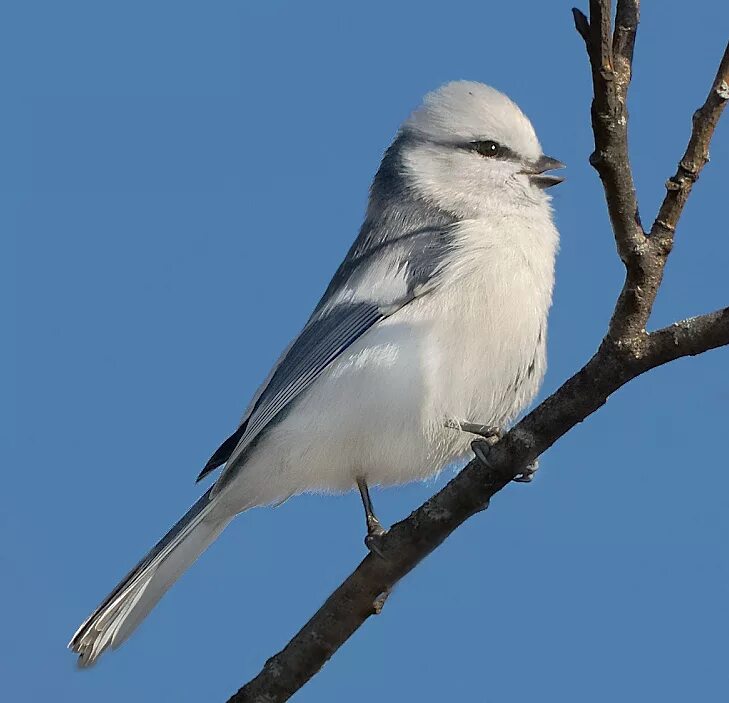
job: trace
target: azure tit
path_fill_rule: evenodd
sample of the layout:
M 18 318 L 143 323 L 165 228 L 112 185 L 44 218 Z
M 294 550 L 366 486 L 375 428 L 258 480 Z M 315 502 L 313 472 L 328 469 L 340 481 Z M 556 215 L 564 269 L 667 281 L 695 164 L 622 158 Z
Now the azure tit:
M 470 452 L 472 433 L 486 427 L 500 432 L 535 398 L 545 371 L 546 323 L 552 297 L 554 261 L 558 243 L 548 189 L 563 179 L 548 172 L 563 165 L 544 155 L 531 123 L 512 101 L 493 87 L 459 80 L 430 93 L 400 128 L 372 183 L 368 207 L 360 232 L 303 329 L 287 348 L 249 404 L 237 429 L 215 452 L 199 477 L 221 471 L 202 496 L 81 625 L 69 644 L 83 666 L 91 666 L 106 649 L 123 643 L 181 574 L 198 558 L 235 516 L 254 507 L 276 504 L 298 493 L 360 490 L 365 511 L 368 547 L 380 554 L 386 535 L 374 513 L 368 486 L 397 484 L 429 477 Z

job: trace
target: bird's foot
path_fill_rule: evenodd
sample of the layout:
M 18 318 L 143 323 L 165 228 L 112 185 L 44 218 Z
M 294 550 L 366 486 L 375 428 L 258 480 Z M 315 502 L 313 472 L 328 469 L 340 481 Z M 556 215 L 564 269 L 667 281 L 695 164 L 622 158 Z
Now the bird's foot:
M 494 443 L 484 439 L 479 439 L 471 442 L 471 447 L 474 453 L 481 463 L 490 467 L 491 464 L 488 458 Z
M 446 427 L 457 430 L 476 435 L 481 438 L 473 441 L 471 444 L 472 449 L 479 460 L 486 465 L 489 465 L 488 457 L 491 447 L 499 441 L 504 436 L 504 431 L 500 428 L 496 426 L 466 422 L 459 422 L 448 420 L 445 424 Z
M 373 516 L 367 518 L 367 522 L 368 532 L 364 540 L 364 542 L 369 551 L 384 559 L 383 548 L 383 539 L 387 532 L 382 526 L 377 518 Z
M 535 460 L 525 467 L 524 471 L 512 479 L 514 482 L 527 483 L 531 482 L 533 478 L 539 467 L 538 460 Z
M 489 443 L 488 440 L 474 440 L 471 444 L 472 449 L 477 458 L 486 466 L 491 467 L 488 456 L 494 443 Z M 539 467 L 537 459 L 527 465 L 523 471 L 515 476 L 512 481 L 520 483 L 528 483 L 532 481 Z
M 501 428 L 494 426 L 463 422 L 460 423 L 448 421 L 445 426 L 477 435 L 482 438 L 475 440 L 470 444 L 477 458 L 486 466 L 490 466 L 490 462 L 488 458 L 491 449 L 505 434 Z M 523 471 L 512 479 L 514 482 L 527 483 L 531 482 L 538 468 L 538 460 L 535 460 L 526 467 Z

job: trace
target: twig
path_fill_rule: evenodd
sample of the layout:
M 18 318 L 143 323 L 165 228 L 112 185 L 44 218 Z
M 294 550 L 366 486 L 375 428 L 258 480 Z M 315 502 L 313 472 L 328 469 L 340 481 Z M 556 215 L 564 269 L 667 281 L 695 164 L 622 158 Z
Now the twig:
M 667 192 L 651 231 L 651 237 L 672 241 L 676 226 L 692 188 L 704 166 L 709 161 L 709 145 L 719 119 L 729 99 L 729 42 L 728 42 L 715 78 L 705 102 L 694 114 L 692 133 L 685 152 L 679 163 L 676 174 L 666 182 Z
M 694 355 L 729 344 L 729 307 L 714 312 L 676 322 L 669 326 L 651 333 L 648 337 L 645 354 L 650 363 L 658 365 L 667 363 L 683 356 Z
M 591 112 L 595 146 L 589 161 L 597 171 L 603 183 L 609 214 L 615 235 L 618 254 L 628 267 L 635 254 L 646 242 L 638 213 L 638 207 L 628 154 L 626 98 L 631 76 L 631 63 L 638 18 L 638 2 L 620 2 L 618 14 L 626 23 L 613 40 L 610 23 L 611 3 L 607 0 L 590 0 L 590 21 L 578 9 L 572 9 L 576 28 L 584 39 L 592 71 L 594 94 Z M 614 54 L 613 42 L 619 52 Z
M 595 151 L 589 160 L 602 179 L 618 252 L 626 267 L 626 278 L 611 319 L 608 334 L 616 343 L 627 342 L 644 334 L 672 247 L 675 228 L 692 186 L 708 159 L 708 146 L 719 118 L 729 97 L 729 49 L 728 45 L 705 103 L 694 115 L 693 128 L 686 152 L 680 162 L 676 175 L 667 181 L 667 193 L 649 236 L 644 233 L 640 220 L 628 154 L 627 115 L 626 98 L 632 72 L 632 59 L 639 16 L 639 0 L 619 0 L 616 12 L 615 32 L 611 40 L 609 27 L 610 0 L 592 0 L 590 21 L 578 9 L 573 9 L 576 29 L 584 39 L 592 68 L 594 95 L 592 111 Z

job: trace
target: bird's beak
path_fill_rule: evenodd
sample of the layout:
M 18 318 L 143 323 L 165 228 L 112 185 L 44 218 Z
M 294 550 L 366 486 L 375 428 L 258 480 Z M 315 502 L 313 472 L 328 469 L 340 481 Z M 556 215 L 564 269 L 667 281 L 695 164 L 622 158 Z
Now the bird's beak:
M 528 165 L 522 173 L 527 174 L 531 183 L 537 187 L 545 189 L 561 183 L 565 178 L 557 175 L 545 173 L 552 170 L 566 168 L 563 163 L 553 158 L 543 155 L 538 160 Z

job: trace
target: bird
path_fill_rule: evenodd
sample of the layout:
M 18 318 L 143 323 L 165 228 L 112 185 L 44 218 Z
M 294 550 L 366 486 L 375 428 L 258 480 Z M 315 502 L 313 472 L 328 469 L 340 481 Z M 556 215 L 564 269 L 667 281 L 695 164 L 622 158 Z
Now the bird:
M 300 493 L 360 491 L 365 514 L 366 546 L 379 557 L 386 532 L 374 512 L 369 487 L 389 486 L 425 479 L 468 455 L 474 434 L 499 435 L 535 398 L 545 374 L 547 321 L 552 299 L 558 239 L 549 189 L 564 179 L 551 171 L 565 167 L 561 162 L 544 154 L 531 122 L 514 102 L 499 90 L 479 82 L 454 80 L 429 93 L 400 126 L 373 179 L 362 228 L 302 330 L 282 354 L 250 402 L 236 430 L 216 450 L 197 479 L 221 471 L 210 487 L 80 626 L 68 644 L 82 668 L 92 666 L 104 651 L 123 643 L 181 575 L 236 516 L 254 507 L 274 505 Z

